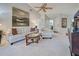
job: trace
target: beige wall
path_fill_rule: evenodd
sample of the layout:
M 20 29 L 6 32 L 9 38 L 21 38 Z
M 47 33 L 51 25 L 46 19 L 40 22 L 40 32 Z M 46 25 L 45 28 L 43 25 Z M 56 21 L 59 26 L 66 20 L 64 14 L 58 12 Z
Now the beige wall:
M 30 26 L 28 27 L 29 26 L 23 27 L 18 27 L 19 32 L 20 31 L 23 31 L 25 33 L 26 32 L 27 33 L 29 29 L 29 27 L 35 26 L 36 25 L 40 28 L 42 28 L 48 25 L 47 24 L 46 22 L 45 24 L 46 20 L 44 16 L 46 15 L 43 13 L 41 15 L 37 13 L 39 12 L 37 12 L 31 8 L 28 4 L 0 4 L 0 24 L 2 24 L 2 26 L 0 26 L 0 30 L 1 29 L 5 31 L 9 31 L 7 30 L 12 28 L 12 7 L 15 7 L 23 10 L 29 12 L 30 16 L 29 15 L 30 22 Z M 67 32 L 67 28 L 69 28 L 70 28 L 71 24 L 71 20 L 73 19 L 73 15 L 67 15 L 63 14 L 63 15 L 58 14 L 54 16 L 56 17 L 51 19 L 55 20 L 54 21 L 54 30 L 56 30 L 60 32 Z M 61 27 L 61 18 L 63 17 L 67 17 L 68 21 L 67 22 L 67 27 L 66 29 L 62 28 Z M 74 12 L 75 10 L 74 14 L 79 8 L 78 7 L 75 7 L 75 8 Z M 32 9 L 32 10 L 31 11 L 31 9 Z M 59 12 L 60 12 L 60 11 L 59 10 Z M 72 10 L 72 12 L 73 12 L 73 11 Z M 53 16 L 52 15 L 52 17 L 53 17 Z
M 21 27 L 17 27 L 19 32 L 21 31 L 25 33 L 27 33 L 29 29 L 29 27 L 35 26 L 35 25 L 39 26 L 40 15 L 35 11 L 33 9 L 32 11 L 29 9 L 32 9 L 29 5 L 25 4 L 0 4 L 0 11 L 2 11 L 2 13 L 0 13 L 0 22 L 2 25 L 0 28 L 1 29 L 5 31 L 3 32 L 9 31 L 7 30 L 12 28 L 12 7 L 15 7 L 25 11 L 29 12 L 30 26 Z

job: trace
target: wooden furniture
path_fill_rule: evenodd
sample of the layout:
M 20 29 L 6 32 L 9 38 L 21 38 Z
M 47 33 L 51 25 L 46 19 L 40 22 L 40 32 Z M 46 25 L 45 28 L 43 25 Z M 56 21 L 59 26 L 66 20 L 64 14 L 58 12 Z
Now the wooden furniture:
M 74 18 L 74 22 L 73 26 L 74 26 L 73 32 L 69 34 L 70 47 L 71 56 L 75 56 L 73 55 L 77 56 L 78 55 L 79 57 L 79 26 L 78 28 L 79 24 L 78 21 L 79 23 L 79 18 Z
M 0 31 L 0 45 L 1 43 L 2 35 L 2 31 Z
M 28 45 L 32 43 L 38 43 L 40 39 L 41 34 L 39 33 L 29 33 L 31 34 L 27 34 L 25 37 L 26 41 L 26 45 Z M 31 42 L 28 41 L 31 40 Z
M 79 32 L 75 32 L 71 34 L 71 55 L 75 54 L 73 55 L 79 55 Z
M 69 38 L 70 40 L 70 47 L 71 55 L 79 56 L 79 10 L 74 16 L 73 29 L 73 33 L 71 33 Z
M 73 32 L 79 32 L 79 11 L 75 14 L 74 18 L 73 27 L 74 27 Z

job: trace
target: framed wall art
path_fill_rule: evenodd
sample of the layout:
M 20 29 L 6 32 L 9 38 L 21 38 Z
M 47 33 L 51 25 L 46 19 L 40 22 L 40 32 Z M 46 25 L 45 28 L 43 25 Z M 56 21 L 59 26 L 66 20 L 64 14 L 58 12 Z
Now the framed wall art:
M 12 10 L 12 26 L 15 27 L 16 27 L 29 26 L 29 13 L 23 10 L 13 7 Z
M 67 26 L 67 18 L 62 18 L 62 28 L 66 28 Z

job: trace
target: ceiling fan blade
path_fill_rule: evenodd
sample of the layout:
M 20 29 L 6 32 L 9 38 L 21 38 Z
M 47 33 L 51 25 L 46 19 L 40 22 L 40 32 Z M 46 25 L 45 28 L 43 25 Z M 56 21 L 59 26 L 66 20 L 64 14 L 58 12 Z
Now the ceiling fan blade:
M 47 5 L 47 3 L 45 3 L 41 6 L 44 7 L 48 6 Z
M 45 7 L 45 9 L 54 9 L 50 7 L 49 7 Z
M 41 8 L 37 11 L 39 12 L 43 9 Z
M 40 7 L 34 7 L 37 8 L 42 8 Z
M 44 12 L 46 12 L 46 9 L 43 9 Z
M 42 10 L 45 12 L 47 12 L 47 9 L 54 9 L 51 7 L 47 7 L 47 3 L 43 3 L 42 6 L 38 7 L 34 7 L 37 8 L 39 8 L 38 12 Z

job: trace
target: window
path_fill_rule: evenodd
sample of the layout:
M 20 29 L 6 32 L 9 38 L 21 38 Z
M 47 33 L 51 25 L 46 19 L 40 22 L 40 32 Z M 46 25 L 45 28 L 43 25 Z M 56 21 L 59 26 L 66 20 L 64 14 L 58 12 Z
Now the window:
M 53 20 L 49 20 L 49 24 L 52 30 L 53 30 Z
M 54 26 L 53 25 L 53 20 L 49 20 L 50 25 Z

